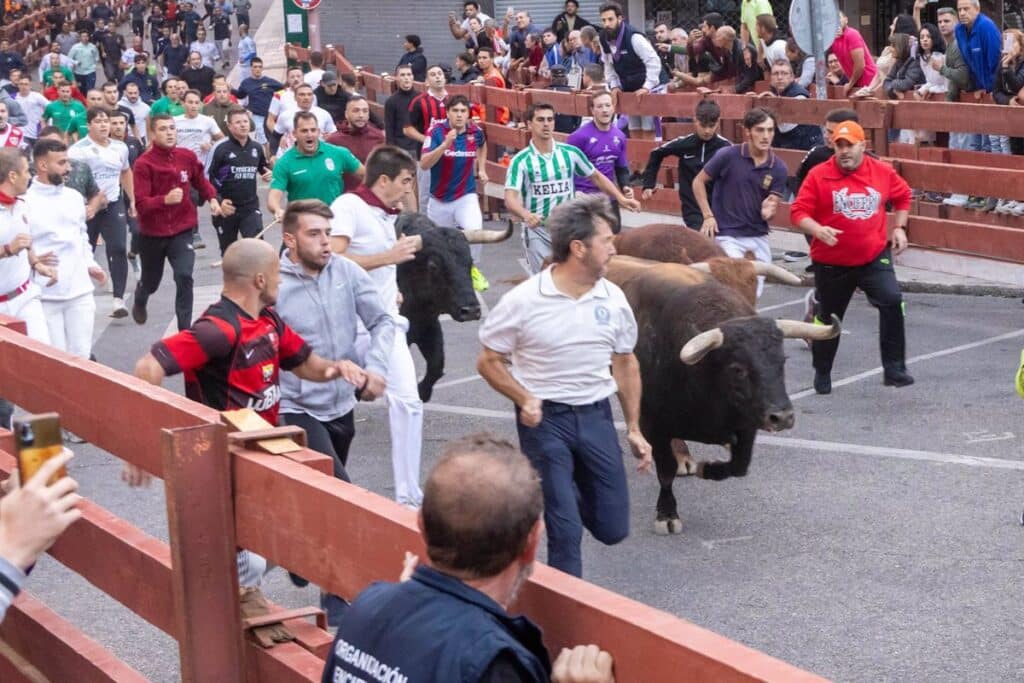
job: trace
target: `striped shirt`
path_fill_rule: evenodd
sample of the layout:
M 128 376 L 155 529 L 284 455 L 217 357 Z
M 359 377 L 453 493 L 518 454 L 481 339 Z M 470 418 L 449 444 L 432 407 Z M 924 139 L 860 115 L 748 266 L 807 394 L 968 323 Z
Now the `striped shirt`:
M 431 177 L 430 192 L 432 196 L 444 202 L 454 201 L 465 195 L 476 193 L 476 164 L 478 152 L 482 150 L 484 143 L 484 132 L 477 126 L 471 122 L 464 131 L 456 137 L 452 145 L 446 150 L 441 158 L 430 170 Z M 424 143 L 423 152 L 426 153 L 442 145 L 451 127 L 447 121 L 432 128 Z
M 526 210 L 546 218 L 556 206 L 573 198 L 575 191 L 574 177 L 589 177 L 597 171 L 580 149 L 564 143 L 554 142 L 551 154 L 541 154 L 531 141 L 528 147 L 518 152 L 511 162 L 506 178 L 505 188 L 519 191 Z

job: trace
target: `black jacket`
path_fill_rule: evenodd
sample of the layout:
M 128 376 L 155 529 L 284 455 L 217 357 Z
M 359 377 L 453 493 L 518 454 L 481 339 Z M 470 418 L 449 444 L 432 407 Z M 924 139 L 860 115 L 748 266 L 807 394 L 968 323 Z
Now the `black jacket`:
M 676 138 L 652 150 L 643 177 L 643 189 L 654 189 L 657 179 L 658 170 L 666 156 L 678 156 L 678 191 L 682 207 L 682 217 L 688 227 L 699 228 L 703 221 L 703 215 L 695 200 L 692 190 L 692 182 L 710 158 L 719 150 L 733 144 L 719 134 L 707 141 L 702 140 L 696 133 L 688 135 Z M 713 183 L 707 183 L 707 189 L 709 201 L 713 190 Z
M 345 90 L 339 86 L 333 95 L 329 95 L 322 84 L 314 90 L 317 106 L 321 107 L 331 115 L 336 124 L 340 125 L 340 122 L 345 119 L 345 109 L 350 98 L 349 94 Z M 371 109 L 369 119 L 377 127 L 384 130 L 384 123 L 378 115 Z
M 564 41 L 570 32 L 567 22 L 567 17 L 564 11 L 554 19 L 551 27 L 555 32 L 559 42 Z M 579 30 L 586 26 L 591 26 L 592 24 L 581 17 L 577 14 L 573 25 L 572 30 Z
M 1024 59 L 1020 64 L 1002 68 L 997 71 L 992 94 L 993 100 L 997 103 L 1003 105 L 1008 105 L 1011 99 L 1017 96 L 1024 84 Z
M 404 150 L 413 154 L 417 159 L 420 147 L 419 143 L 405 135 L 402 129 L 409 124 L 409 107 L 413 98 L 418 94 L 413 88 L 406 92 L 398 89 L 385 101 L 385 124 L 384 128 L 387 144 L 396 145 Z
M 251 211 L 259 208 L 259 198 L 257 192 L 257 176 L 267 171 L 269 167 L 261 145 L 250 138 L 245 145 L 241 145 L 230 135 L 217 143 L 213 149 L 208 171 L 209 180 L 216 189 L 219 199 L 230 199 L 237 210 Z
M 427 67 L 427 61 L 422 48 L 419 47 L 411 52 L 404 53 L 400 59 L 397 66 L 410 65 L 412 69 L 414 80 L 420 82 L 426 81 Z
M 895 99 L 895 93 L 911 91 L 925 82 L 925 77 L 917 57 L 909 57 L 898 64 L 894 64 L 883 83 L 884 92 L 891 99 Z
M 213 81 L 216 74 L 212 68 L 203 65 L 200 69 L 186 68 L 181 71 L 179 78 L 185 82 L 189 89 L 194 89 L 200 92 L 203 98 L 209 95 L 213 92 Z

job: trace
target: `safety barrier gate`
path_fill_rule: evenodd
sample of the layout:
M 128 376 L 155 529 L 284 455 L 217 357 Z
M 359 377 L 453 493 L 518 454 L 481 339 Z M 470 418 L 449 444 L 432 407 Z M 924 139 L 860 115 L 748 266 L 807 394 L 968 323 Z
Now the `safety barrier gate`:
M 272 435 L 296 436 L 296 430 L 286 428 L 260 433 L 228 433 L 219 413 L 171 392 L 90 361 L 75 358 L 25 337 L 22 322 L 0 315 L 0 395 L 31 412 L 58 411 L 65 426 L 93 444 L 164 480 L 170 544 L 159 541 L 87 499 L 82 505 L 83 516 L 56 542 L 49 554 L 162 631 L 178 640 L 183 681 L 204 683 L 318 681 L 332 636 L 299 616 L 303 611 L 279 611 L 297 640 L 265 649 L 246 636 L 239 612 L 235 547 L 247 548 L 337 594 L 351 598 L 374 580 L 394 580 L 407 550 L 425 557 L 412 511 L 364 489 L 333 478 L 329 457 L 306 449 L 278 457 L 255 449 L 254 442 Z M 618 681 L 816 681 L 820 678 L 671 615 L 544 566 L 538 566 L 515 607 L 540 623 L 552 651 L 567 644 L 596 642 L 614 655 Z M 0 626 L 0 681 L 37 681 L 39 674 L 55 682 L 142 681 L 144 677 L 31 595 L 31 578 Z M 0 469 L 6 477 L 15 465 L 12 434 L 0 431 Z

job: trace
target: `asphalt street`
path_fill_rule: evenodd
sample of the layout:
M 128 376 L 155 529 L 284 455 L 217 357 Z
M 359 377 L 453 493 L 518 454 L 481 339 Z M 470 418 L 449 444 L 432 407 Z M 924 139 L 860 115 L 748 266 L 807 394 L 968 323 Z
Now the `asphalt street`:
M 787 340 L 786 380 L 798 416 L 794 430 L 759 437 L 748 477 L 719 483 L 677 478 L 675 486 L 684 526 L 680 536 L 655 536 L 652 527 L 657 489 L 654 475 L 636 473 L 627 454 L 632 511 L 632 534 L 620 545 L 606 548 L 586 535 L 583 546 L 585 579 L 681 617 L 828 678 L 847 681 L 1000 681 L 1024 679 L 1020 650 L 1024 624 L 1019 581 L 1024 571 L 1024 528 L 1017 522 L 1024 502 L 1024 405 L 1012 392 L 1011 379 L 1024 339 L 1024 311 L 1018 299 L 912 294 L 907 296 L 908 354 L 916 385 L 899 390 L 882 386 L 877 345 L 877 315 L 859 294 L 847 314 L 830 397 L 813 395 L 810 354 L 799 340 Z M 28 589 L 155 681 L 178 680 L 176 643 L 46 557 L 33 574 Z M 449 365 L 425 412 L 424 477 L 449 438 L 486 429 L 516 440 L 511 406 L 475 375 L 478 323 L 443 322 Z M 161 486 L 132 491 L 119 481 L 120 461 L 83 444 L 71 469 L 85 494 L 154 535 L 166 539 L 166 516 Z M 95 353 L 100 363 L 125 372 L 164 332 L 173 331 L 173 283 L 167 271 L 161 290 L 150 300 L 148 325 L 109 319 L 110 293 L 98 294 Z M 380 403 L 359 406 L 349 470 L 355 482 L 388 497 L 393 494 L 386 410 Z M 482 297 L 487 310 L 523 275 L 518 234 L 507 243 L 485 247 L 482 266 L 493 286 Z M 208 248 L 196 254 L 197 313 L 219 295 L 219 272 L 209 265 L 219 257 L 205 207 L 200 212 Z M 759 306 L 765 316 L 800 318 L 804 289 L 769 284 Z M 266 593 L 280 603 L 295 607 L 316 601 L 315 588 L 294 589 L 280 568 L 269 575 Z M 701 460 L 726 457 L 723 448 L 699 445 L 692 449 Z M 167 385 L 181 392 L 180 378 Z M 276 227 L 267 238 L 279 244 Z

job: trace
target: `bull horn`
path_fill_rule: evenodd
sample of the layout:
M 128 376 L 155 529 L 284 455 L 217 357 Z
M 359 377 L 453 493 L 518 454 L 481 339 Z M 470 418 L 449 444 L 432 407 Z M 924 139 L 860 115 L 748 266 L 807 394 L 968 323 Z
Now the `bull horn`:
M 696 262 L 688 264 L 690 267 L 701 272 L 709 274 L 711 273 L 710 265 L 706 262 Z
M 468 242 L 472 244 L 480 244 L 501 242 L 508 239 L 513 234 L 513 222 L 509 220 L 507 230 L 495 230 L 479 229 L 465 230 L 464 234 Z
M 722 346 L 724 342 L 724 335 L 720 328 L 716 327 L 701 333 L 692 338 L 685 344 L 680 353 L 680 359 L 685 363 L 689 365 L 697 364 L 707 353 Z
M 774 264 L 760 261 L 753 261 L 755 272 L 760 276 L 764 276 L 768 281 L 790 285 L 798 285 L 802 284 L 801 278 L 795 274 L 781 267 Z
M 831 318 L 831 325 L 816 324 L 784 319 L 778 319 L 774 322 L 785 338 L 797 338 L 815 341 L 820 341 L 832 339 L 838 337 L 841 332 L 841 322 L 834 313 Z

